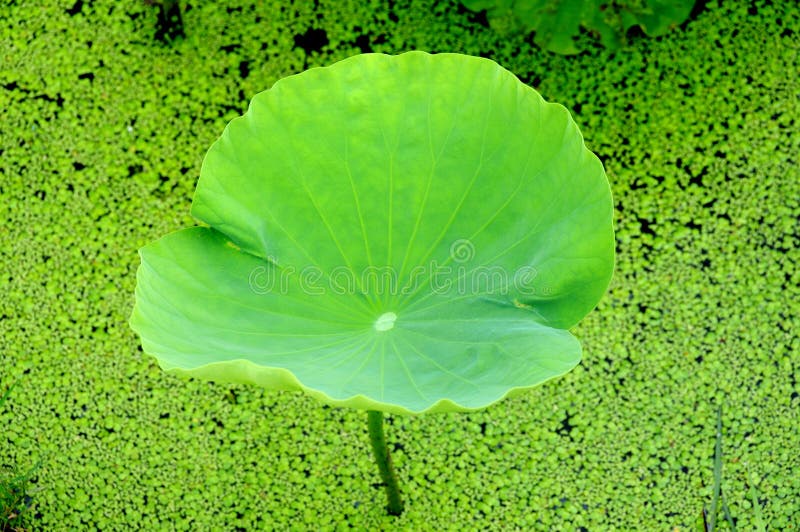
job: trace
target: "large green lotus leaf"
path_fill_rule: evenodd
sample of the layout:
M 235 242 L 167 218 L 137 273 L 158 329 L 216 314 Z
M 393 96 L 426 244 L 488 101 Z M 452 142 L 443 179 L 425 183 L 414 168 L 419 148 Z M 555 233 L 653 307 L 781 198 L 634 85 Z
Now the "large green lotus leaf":
M 491 60 L 460 55 L 413 52 L 397 56 L 366 54 L 284 79 L 254 98 L 247 113 L 231 122 L 205 157 L 191 213 L 211 227 L 197 227 L 170 234 L 142 249 L 132 326 L 141 336 L 145 352 L 154 355 L 166 371 L 218 380 L 259 384 L 268 388 L 302 390 L 330 404 L 403 413 L 478 409 L 569 371 L 581 359 L 580 343 L 567 331 L 595 306 L 608 284 L 613 266 L 612 205 L 608 183 L 599 160 L 586 148 L 574 122 L 562 106 L 545 102 L 540 95 Z

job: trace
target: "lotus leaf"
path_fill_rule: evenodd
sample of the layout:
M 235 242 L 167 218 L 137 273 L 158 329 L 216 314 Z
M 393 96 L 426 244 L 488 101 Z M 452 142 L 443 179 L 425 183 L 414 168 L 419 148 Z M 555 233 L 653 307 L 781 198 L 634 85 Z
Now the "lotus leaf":
M 145 353 L 155 356 L 163 369 L 178 374 L 305 392 L 329 404 L 398 413 L 474 410 L 568 372 L 581 358 L 581 345 L 568 330 L 594 307 L 609 284 L 613 266 L 612 200 L 601 163 L 587 148 L 566 108 L 549 102 L 493 61 L 464 55 L 411 52 L 396 56 L 367 53 L 283 79 L 254 97 L 245 115 L 233 120 L 205 156 L 191 211 L 203 225 L 171 233 L 141 249 L 132 327 L 140 335 Z

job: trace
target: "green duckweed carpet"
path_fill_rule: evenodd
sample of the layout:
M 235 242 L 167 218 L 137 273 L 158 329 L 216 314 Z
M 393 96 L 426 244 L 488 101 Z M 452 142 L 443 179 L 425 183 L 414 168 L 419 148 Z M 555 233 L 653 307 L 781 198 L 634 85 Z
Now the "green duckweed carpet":
M 800 286 L 800 10 L 794 1 L 709 1 L 680 28 L 659 39 L 633 37 L 629 47 L 614 52 L 598 48 L 570 58 L 542 52 L 524 35 L 500 36 L 454 1 L 241 1 L 184 3 L 185 37 L 168 46 L 154 39 L 157 11 L 143 2 L 42 0 L 4 2 L 0 9 L 0 390 L 18 383 L 0 410 L 0 468 L 25 470 L 39 463 L 29 488 L 29 530 L 339 530 L 692 530 L 712 494 L 716 409 L 723 404 L 723 492 L 739 530 L 754 530 L 759 514 L 772 531 L 800 528 L 800 401 L 798 397 Z M 189 207 L 203 156 L 229 120 L 244 112 L 250 98 L 282 77 L 366 51 L 397 53 L 413 49 L 458 52 L 492 58 L 574 114 L 588 145 L 605 163 L 615 201 L 618 255 L 610 292 L 574 332 L 584 345 L 584 361 L 568 375 L 478 413 L 392 418 L 387 430 L 408 508 L 400 518 L 388 518 L 367 438 L 365 412 L 323 407 L 306 396 L 164 376 L 128 327 L 140 247 L 166 233 L 192 224 Z

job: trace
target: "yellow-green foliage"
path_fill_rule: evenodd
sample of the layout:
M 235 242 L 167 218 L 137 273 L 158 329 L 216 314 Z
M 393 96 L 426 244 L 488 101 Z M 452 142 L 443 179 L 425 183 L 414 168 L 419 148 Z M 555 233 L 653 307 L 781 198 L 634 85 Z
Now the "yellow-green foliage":
M 22 379 L 0 414 L 0 465 L 27 467 L 40 461 L 33 528 L 45 530 L 201 530 L 387 527 L 362 412 L 323 408 L 305 396 L 182 380 L 164 375 L 142 354 L 129 325 L 138 247 L 189 223 L 188 208 L 203 155 L 229 119 L 244 111 L 249 98 L 281 77 L 367 50 L 397 52 L 415 49 L 487 55 L 535 86 L 547 99 L 571 106 L 588 144 L 605 162 L 617 206 L 618 268 L 610 292 L 575 332 L 585 347 L 583 364 L 564 378 L 477 414 L 397 418 L 387 428 L 398 473 L 406 489 L 407 512 L 396 522 L 407 529 L 688 530 L 711 495 L 716 404 L 725 401 L 725 495 L 741 530 L 751 529 L 753 516 L 745 471 L 751 471 L 769 530 L 784 530 L 800 521 L 798 358 L 799 271 L 800 117 L 800 17 L 794 2 L 711 1 L 686 30 L 636 42 L 617 52 L 598 50 L 572 57 L 548 55 L 519 37 L 504 38 L 472 21 L 456 2 L 306 1 L 191 2 L 184 15 L 186 38 L 168 47 L 153 40 L 156 12 L 142 2 L 44 0 L 1 3 L 0 16 L 0 386 Z

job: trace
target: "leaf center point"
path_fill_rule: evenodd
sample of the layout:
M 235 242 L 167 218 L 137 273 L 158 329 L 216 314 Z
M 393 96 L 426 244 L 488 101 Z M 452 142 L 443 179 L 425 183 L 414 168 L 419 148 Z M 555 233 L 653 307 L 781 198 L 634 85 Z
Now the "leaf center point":
M 383 314 L 375 321 L 374 326 L 375 330 L 380 332 L 387 331 L 393 328 L 396 320 L 398 316 L 393 312 L 387 312 Z

